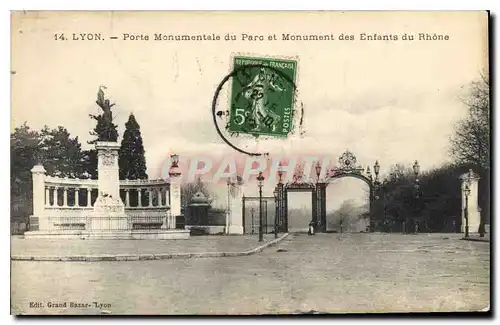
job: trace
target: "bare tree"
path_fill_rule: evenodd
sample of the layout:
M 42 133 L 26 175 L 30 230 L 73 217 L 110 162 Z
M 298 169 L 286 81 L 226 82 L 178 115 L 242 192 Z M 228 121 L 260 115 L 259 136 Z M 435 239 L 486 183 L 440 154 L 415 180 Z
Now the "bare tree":
M 402 164 L 395 164 L 390 167 L 389 176 L 388 174 L 387 181 L 397 182 L 409 179 L 413 176 L 413 171 L 412 167 L 406 166 Z
M 467 117 L 457 123 L 455 127 L 455 132 L 451 140 L 451 152 L 456 162 L 463 164 L 472 164 L 477 166 L 488 172 L 490 168 L 490 108 L 489 75 L 483 74 L 480 79 L 471 83 L 468 90 L 466 97 L 462 99 L 463 103 L 468 107 L 468 112 Z
M 212 191 L 209 188 L 201 179 L 199 176 L 194 182 L 182 184 L 181 191 L 181 204 L 184 206 L 188 205 L 192 198 L 197 192 L 201 192 L 206 198 L 210 200 L 215 198 L 216 194 Z

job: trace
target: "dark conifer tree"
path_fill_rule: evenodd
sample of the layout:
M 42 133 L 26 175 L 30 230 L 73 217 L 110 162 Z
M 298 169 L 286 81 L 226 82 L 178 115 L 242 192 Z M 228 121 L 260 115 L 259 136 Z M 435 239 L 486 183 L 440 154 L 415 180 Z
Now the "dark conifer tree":
M 144 147 L 139 125 L 136 120 L 133 114 L 130 114 L 128 121 L 125 125 L 125 129 L 119 153 L 119 162 L 120 170 L 119 168 L 120 179 L 147 179 L 145 153 Z

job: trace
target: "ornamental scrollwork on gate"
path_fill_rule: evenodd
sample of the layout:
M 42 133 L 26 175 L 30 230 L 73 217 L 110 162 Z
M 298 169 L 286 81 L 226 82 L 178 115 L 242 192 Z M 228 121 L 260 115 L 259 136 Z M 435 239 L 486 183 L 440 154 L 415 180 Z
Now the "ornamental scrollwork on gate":
M 315 184 L 307 182 L 293 182 L 291 183 L 287 183 L 285 186 L 286 189 L 302 189 L 306 190 L 309 189 L 313 189 L 315 188 Z
M 348 174 L 354 173 L 355 174 L 362 174 L 364 169 L 360 166 L 356 166 L 357 160 L 354 154 L 347 150 L 338 158 L 338 166 L 329 170 L 329 177 L 333 177 L 337 175 Z

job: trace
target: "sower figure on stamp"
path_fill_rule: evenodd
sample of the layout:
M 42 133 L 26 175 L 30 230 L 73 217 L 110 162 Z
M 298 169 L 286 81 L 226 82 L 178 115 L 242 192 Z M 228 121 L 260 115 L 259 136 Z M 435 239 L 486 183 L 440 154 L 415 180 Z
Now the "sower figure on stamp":
M 256 124 L 252 131 L 260 131 L 261 123 L 262 122 L 268 126 L 273 126 L 273 132 L 277 121 L 279 120 L 279 116 L 266 106 L 268 102 L 267 97 L 268 90 L 282 92 L 287 91 L 275 83 L 276 77 L 274 74 L 267 73 L 264 67 L 261 67 L 259 72 L 249 84 L 244 87 L 242 91 L 245 97 L 252 102 L 251 110 L 252 109 L 251 115 Z

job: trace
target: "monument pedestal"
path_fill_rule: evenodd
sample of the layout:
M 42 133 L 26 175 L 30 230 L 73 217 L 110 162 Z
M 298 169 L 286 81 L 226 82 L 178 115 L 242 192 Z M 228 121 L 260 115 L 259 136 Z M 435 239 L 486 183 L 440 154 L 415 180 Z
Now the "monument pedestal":
M 131 230 L 132 227 L 127 216 L 126 217 L 124 206 L 120 199 L 113 199 L 109 197 L 99 196 L 94 205 L 94 212 L 90 219 L 88 230 L 93 232 L 100 231 L 117 230 L 121 231 L 126 230 Z
M 94 210 L 88 221 L 86 230 L 90 232 L 91 236 L 104 237 L 128 237 L 131 235 L 132 225 L 125 213 L 125 207 L 120 197 L 119 186 L 119 177 L 118 152 L 120 145 L 115 142 L 97 142 L 96 147 L 98 154 L 98 196 L 94 205 Z

